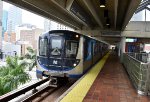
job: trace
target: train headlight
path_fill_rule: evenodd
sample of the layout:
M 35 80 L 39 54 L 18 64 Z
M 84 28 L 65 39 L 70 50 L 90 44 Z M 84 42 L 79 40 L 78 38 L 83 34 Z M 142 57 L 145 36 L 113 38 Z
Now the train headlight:
M 78 36 L 80 35 L 76 35 L 76 38 L 80 37 Z
M 78 65 L 76 64 L 75 62 L 73 65 L 74 67 Z

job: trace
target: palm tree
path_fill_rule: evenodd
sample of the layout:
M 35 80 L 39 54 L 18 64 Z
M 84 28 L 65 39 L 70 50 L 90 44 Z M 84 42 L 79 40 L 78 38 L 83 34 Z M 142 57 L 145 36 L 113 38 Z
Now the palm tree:
M 28 64 L 29 71 L 31 71 L 33 67 L 37 65 L 36 60 L 36 51 L 31 48 L 32 47 L 27 47 L 28 54 L 27 52 L 24 57 L 23 55 L 21 58 L 23 62 L 27 62 Z
M 15 89 L 20 85 L 25 83 L 30 80 L 30 79 L 29 75 L 25 72 L 25 69 L 27 65 L 27 63 L 21 62 L 20 62 L 18 57 L 16 56 L 14 57 L 7 57 L 6 62 L 7 63 L 6 66 L 4 66 L 0 67 L 0 95 L 2 95 Z

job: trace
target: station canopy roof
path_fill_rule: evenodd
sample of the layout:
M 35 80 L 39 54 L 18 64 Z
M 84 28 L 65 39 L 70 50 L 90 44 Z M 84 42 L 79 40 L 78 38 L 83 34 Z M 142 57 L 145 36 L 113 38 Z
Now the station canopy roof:
M 141 1 L 142 0 L 2 0 L 4 1 L 13 4 L 22 8 L 30 11 L 37 14 L 49 19 L 51 19 L 58 22 L 78 30 L 87 29 L 92 29 L 90 30 L 98 29 L 103 30 L 108 29 L 116 31 L 119 31 L 124 30 L 129 21 L 139 5 Z M 105 7 L 100 7 L 101 3 L 105 5 Z
M 150 7 L 148 7 L 150 4 L 150 0 L 143 0 L 135 12 L 136 15 L 138 13 L 145 9 L 148 9 L 146 10 L 150 11 Z

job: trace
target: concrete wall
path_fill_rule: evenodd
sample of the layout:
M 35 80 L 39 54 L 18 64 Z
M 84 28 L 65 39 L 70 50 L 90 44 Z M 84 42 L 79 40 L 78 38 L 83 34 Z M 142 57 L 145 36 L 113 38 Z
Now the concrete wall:
M 150 21 L 145 22 L 141 21 L 133 21 L 129 22 L 129 23 L 125 29 L 122 33 L 121 35 L 125 37 L 137 37 L 150 38 Z
M 100 37 L 101 35 L 101 31 L 99 30 L 75 30 L 75 32 L 76 32 L 89 36 L 87 35 L 92 36 L 94 36 L 97 37 L 95 36 Z
M 82 34 L 93 38 L 101 41 L 105 43 L 110 44 L 104 39 L 105 38 L 100 35 L 102 35 L 101 30 L 76 30 L 74 31 Z M 110 39 L 109 37 L 108 39 Z
M 150 21 L 145 22 L 143 21 L 133 21 L 129 22 L 129 23 L 125 29 L 125 30 L 121 32 L 121 36 L 124 37 L 137 37 L 150 38 Z M 81 30 L 76 30 L 76 32 L 83 33 L 81 34 L 93 36 L 99 38 L 100 38 L 102 34 L 101 32 L 103 31 L 99 30 L 83 30 L 79 31 Z M 116 37 L 115 36 L 115 33 L 117 33 L 117 30 L 116 32 L 114 31 L 109 31 L 107 32 L 111 32 L 112 36 Z

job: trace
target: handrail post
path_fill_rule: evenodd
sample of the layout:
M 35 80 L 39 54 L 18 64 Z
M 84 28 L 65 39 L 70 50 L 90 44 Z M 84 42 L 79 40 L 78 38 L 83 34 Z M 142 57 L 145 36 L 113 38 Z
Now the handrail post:
M 148 63 L 149 60 L 145 61 L 147 60 L 143 60 L 143 59 L 147 59 L 148 58 L 146 57 L 150 57 L 150 53 L 149 56 L 146 55 L 148 54 L 142 53 L 126 53 L 123 55 L 125 55 L 123 64 L 125 65 L 126 69 L 133 84 L 137 90 L 138 93 L 144 95 L 144 94 L 147 95 L 149 93 L 150 89 L 150 62 Z
M 147 96 L 150 90 L 150 61 L 147 65 L 148 68 L 146 69 L 148 69 L 147 76 L 146 88 L 146 92 Z

